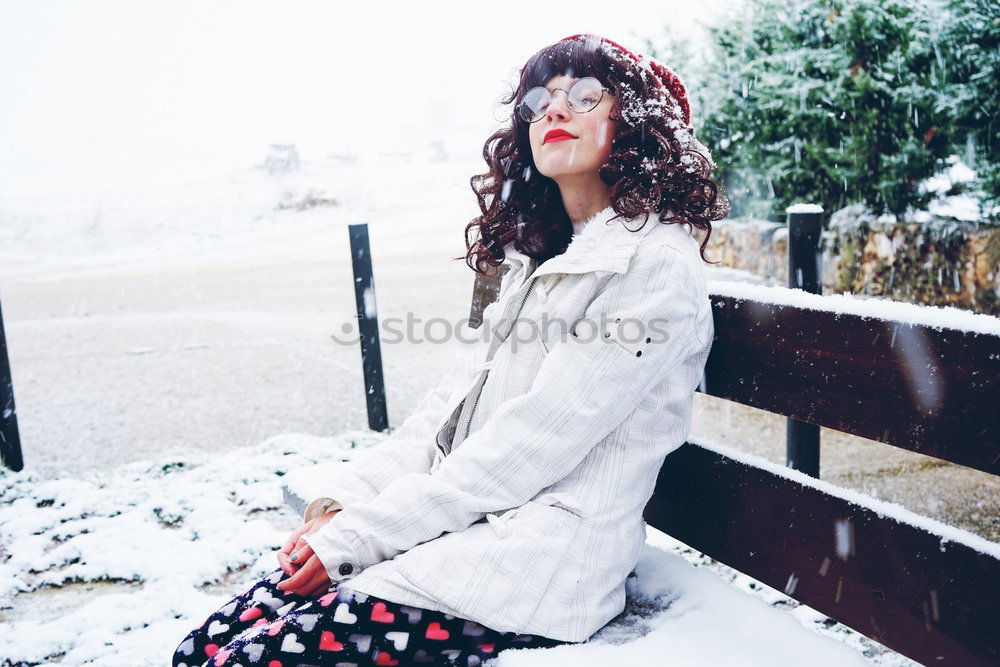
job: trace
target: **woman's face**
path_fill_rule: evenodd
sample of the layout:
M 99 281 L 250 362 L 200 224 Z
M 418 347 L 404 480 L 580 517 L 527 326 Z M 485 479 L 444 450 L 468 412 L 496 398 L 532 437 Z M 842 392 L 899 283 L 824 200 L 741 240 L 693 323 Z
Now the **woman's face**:
M 588 112 L 578 113 L 569 108 L 566 92 L 580 78 L 560 75 L 550 79 L 545 86 L 553 95 L 544 116 L 529 125 L 529 138 L 534 162 L 539 172 L 545 176 L 557 180 L 561 177 L 596 172 L 605 162 L 610 154 L 617 123 L 608 118 L 615 99 L 609 91 L 605 91 L 599 104 Z M 545 142 L 546 134 L 555 129 L 565 130 L 576 138 Z

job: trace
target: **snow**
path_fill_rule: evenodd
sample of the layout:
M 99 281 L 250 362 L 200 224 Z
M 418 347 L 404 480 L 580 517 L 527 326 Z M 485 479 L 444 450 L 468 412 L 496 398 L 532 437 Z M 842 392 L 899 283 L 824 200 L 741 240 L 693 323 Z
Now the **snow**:
M 918 184 L 918 192 L 925 192 L 934 195 L 928 205 L 927 210 L 911 211 L 910 217 L 916 222 L 926 223 L 932 221 L 934 217 L 952 218 L 963 222 L 978 223 L 983 217 L 1000 215 L 1000 206 L 992 207 L 983 204 L 976 192 L 953 191 L 957 188 L 965 189 L 970 187 L 975 178 L 975 173 L 958 155 L 950 155 L 946 161 L 947 167 L 940 172 L 925 179 Z M 889 216 L 889 221 L 895 221 L 894 216 Z
M 693 126 L 684 122 L 682 107 L 665 88 L 661 86 L 660 80 L 653 68 L 652 63 L 676 74 L 670 67 L 637 49 L 630 50 L 641 53 L 637 62 L 611 44 L 600 42 L 598 47 L 610 58 L 616 61 L 630 74 L 637 69 L 641 78 L 647 81 L 645 85 L 658 90 L 659 96 L 647 97 L 641 94 L 628 82 L 619 84 L 618 94 L 620 99 L 621 114 L 630 125 L 644 127 L 648 118 L 653 117 L 664 118 L 663 122 L 672 134 L 682 151 L 695 151 L 703 157 L 711 169 L 715 169 L 715 163 L 710 150 L 696 138 Z M 681 160 L 683 171 L 690 173 L 699 173 L 698 161 L 686 154 Z M 642 166 L 648 171 L 653 171 L 653 165 L 645 160 Z M 586 38 L 591 42 L 597 42 L 592 38 Z
M 950 307 L 934 306 L 855 296 L 848 293 L 817 295 L 798 289 L 775 286 L 768 286 L 722 280 L 709 280 L 709 289 L 713 295 L 836 313 L 856 315 L 865 318 L 885 319 L 910 325 L 927 326 L 938 330 L 945 329 L 997 336 L 1000 336 L 1000 318 Z
M 932 200 L 929 204 L 928 213 L 934 216 L 954 218 L 966 222 L 977 222 L 983 218 L 980 212 L 981 204 L 980 200 L 967 194 L 960 194 L 937 200 Z
M 975 172 L 956 155 L 951 155 L 947 160 L 948 167 L 939 173 L 925 179 L 918 185 L 918 192 L 929 192 L 944 196 L 956 183 L 967 183 L 975 179 Z
M 822 206 L 815 204 L 797 203 L 786 207 L 786 214 L 801 213 L 822 213 L 824 210 Z
M 257 445 L 193 459 L 163 457 L 78 476 L 44 479 L 30 472 L 0 474 L 0 549 L 11 557 L 2 566 L 0 601 L 7 616 L 0 640 L 0 657 L 30 664 L 162 665 L 191 628 L 277 566 L 274 554 L 299 519 L 283 503 L 281 486 L 289 471 L 333 459 L 349 461 L 357 450 L 377 444 L 385 436 L 368 431 L 353 431 L 326 438 L 292 432 L 270 437 Z M 883 664 L 909 664 L 906 660 L 839 626 L 776 591 L 741 575 L 731 584 L 725 580 L 726 567 L 709 568 L 702 557 L 659 531 L 649 529 L 646 548 L 628 585 L 629 597 L 626 611 L 584 643 L 545 650 L 514 650 L 500 654 L 493 664 L 505 667 L 560 664 L 604 666 L 612 661 L 640 664 L 651 655 L 671 656 L 671 664 L 784 665 L 868 665 L 861 651 L 884 656 Z M 61 585 L 77 594 L 64 613 L 35 613 L 23 592 Z

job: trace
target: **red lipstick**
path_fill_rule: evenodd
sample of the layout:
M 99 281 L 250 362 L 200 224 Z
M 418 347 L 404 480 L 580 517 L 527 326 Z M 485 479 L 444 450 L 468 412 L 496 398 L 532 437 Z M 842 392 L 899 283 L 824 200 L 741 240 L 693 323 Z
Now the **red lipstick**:
M 552 142 L 563 141 L 578 138 L 566 131 L 561 129 L 553 129 L 545 134 L 543 140 L 543 144 Z

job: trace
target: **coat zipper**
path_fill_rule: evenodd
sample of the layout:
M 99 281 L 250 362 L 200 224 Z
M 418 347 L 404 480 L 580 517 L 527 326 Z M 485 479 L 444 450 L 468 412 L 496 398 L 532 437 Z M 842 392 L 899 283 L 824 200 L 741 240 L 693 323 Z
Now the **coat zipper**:
M 531 283 L 526 291 L 517 311 L 514 316 L 512 324 L 505 336 L 500 342 L 501 345 L 507 340 L 512 332 L 527 300 L 534 286 L 538 276 L 537 275 L 530 277 Z M 468 438 L 471 428 L 472 419 L 478 404 L 482 391 L 482 387 L 480 387 L 469 415 L 463 439 Z M 484 376 L 483 382 L 485 385 L 485 379 L 489 373 L 489 369 Z M 499 348 L 499 344 L 493 352 L 494 355 Z M 490 355 L 487 361 L 491 360 L 493 355 Z

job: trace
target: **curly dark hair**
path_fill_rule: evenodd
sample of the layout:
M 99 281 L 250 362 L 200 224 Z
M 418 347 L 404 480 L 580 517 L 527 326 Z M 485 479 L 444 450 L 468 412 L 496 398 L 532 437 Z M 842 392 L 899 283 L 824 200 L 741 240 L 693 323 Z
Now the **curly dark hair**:
M 708 150 L 695 138 L 684 108 L 658 82 L 644 55 L 639 63 L 601 39 L 566 39 L 539 50 L 521 69 L 519 85 L 501 104 L 513 103 L 509 125 L 493 133 L 484 144 L 483 155 L 489 171 L 469 179 L 482 213 L 465 226 L 467 253 L 461 258 L 476 272 L 490 276 L 505 258 L 504 246 L 513 241 L 513 247 L 541 263 L 565 251 L 572 237 L 572 226 L 555 181 L 536 171 L 529 140 L 529 123 L 514 112 L 528 89 L 545 85 L 555 76 L 595 77 L 611 90 L 615 100 L 609 118 L 619 123 L 608 160 L 598 169 L 601 180 L 608 185 L 611 204 L 617 216 L 629 219 L 655 211 L 666 224 L 685 224 L 706 231 L 699 252 L 706 263 L 705 250 L 712 230 L 711 221 L 723 219 L 731 212 L 729 202 L 711 176 L 716 166 Z

